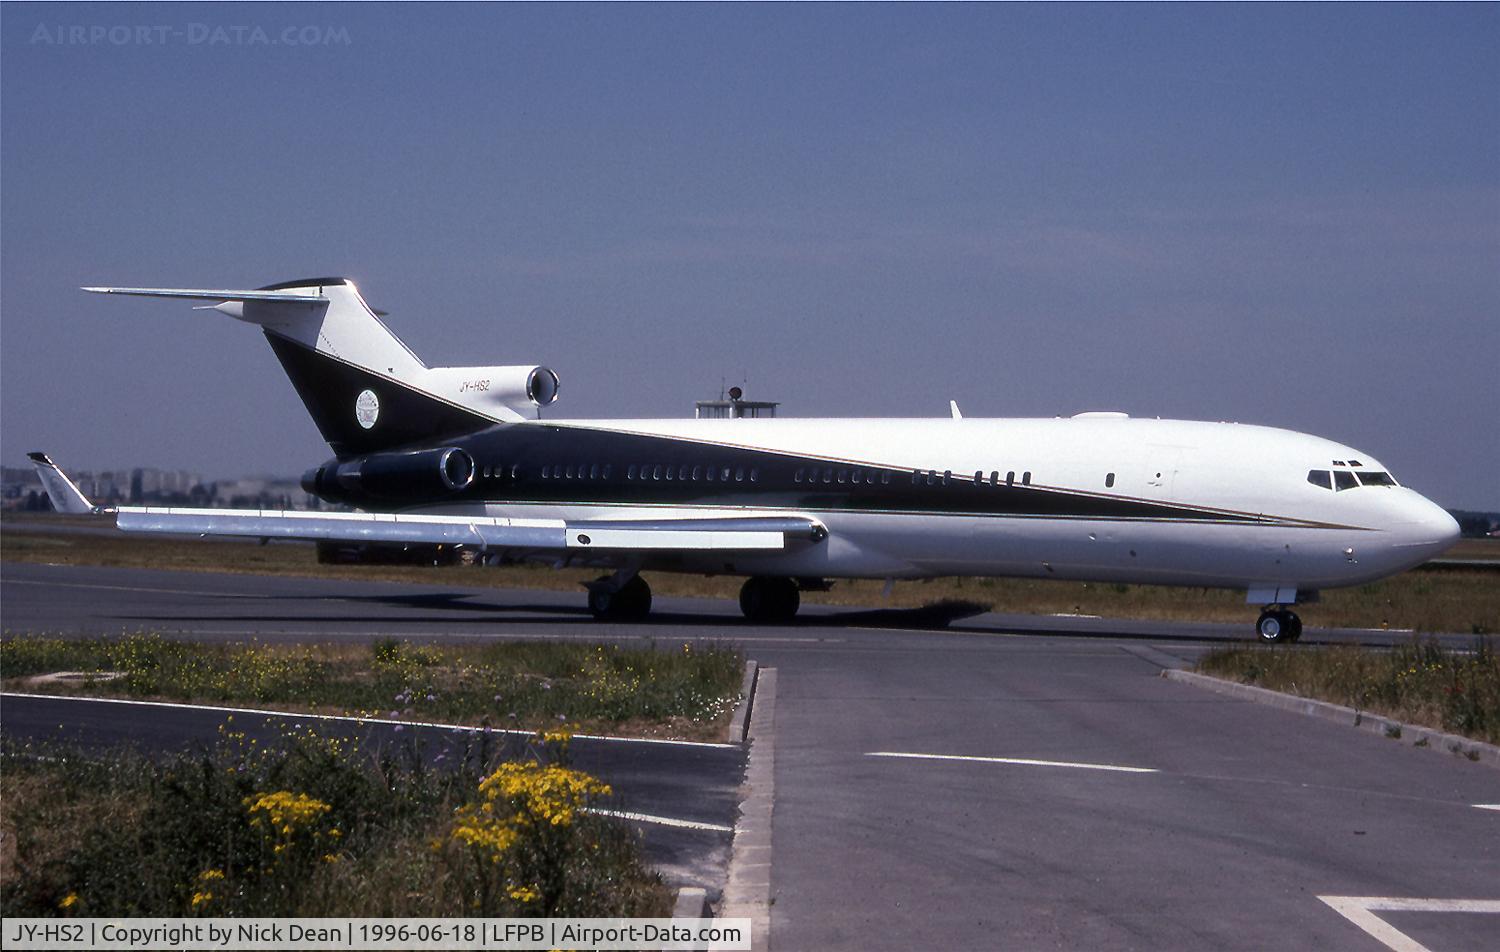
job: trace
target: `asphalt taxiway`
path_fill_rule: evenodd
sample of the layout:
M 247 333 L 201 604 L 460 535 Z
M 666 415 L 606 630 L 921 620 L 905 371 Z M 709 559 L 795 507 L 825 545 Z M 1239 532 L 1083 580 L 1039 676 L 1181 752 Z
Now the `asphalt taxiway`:
M 1500 775 L 1493 768 L 1374 734 L 1219 695 L 1159 677 L 1161 667 L 1186 662 L 1216 644 L 1247 640 L 1251 620 L 1232 626 L 982 614 L 941 625 L 919 612 L 814 609 L 793 625 L 773 629 L 744 623 L 726 602 L 661 599 L 650 625 L 597 625 L 587 618 L 580 595 L 9 564 L 0 567 L 4 630 L 109 635 L 134 630 L 234 639 L 543 638 L 734 642 L 777 673 L 770 946 L 777 949 L 1066 948 L 1381 949 L 1382 943 L 1357 925 L 1340 897 L 1417 903 L 1379 914 L 1429 948 L 1500 948 L 1500 915 L 1484 911 L 1500 896 L 1500 809 Z M 643 783 L 637 809 L 712 818 L 718 809 L 692 813 L 695 792 L 673 800 Z M 1302 640 L 1390 643 L 1403 633 L 1308 631 Z M 11 733 L 16 700 L 4 699 L 0 728 Z M 669 786 L 692 770 L 668 770 L 658 777 Z

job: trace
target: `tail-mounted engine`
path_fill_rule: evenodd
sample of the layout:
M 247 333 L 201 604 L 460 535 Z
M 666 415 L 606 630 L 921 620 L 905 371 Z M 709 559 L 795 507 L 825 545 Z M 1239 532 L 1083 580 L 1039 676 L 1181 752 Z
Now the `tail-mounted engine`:
M 560 385 L 558 375 L 550 369 L 542 366 L 498 366 L 494 367 L 449 367 L 428 369 L 423 378 L 423 387 L 435 395 L 482 412 L 493 412 L 498 409 L 514 411 L 527 405 L 539 408 L 549 406 L 557 400 Z
M 472 457 L 462 448 L 449 447 L 404 453 L 378 453 L 341 462 L 332 461 L 303 475 L 302 489 L 329 502 L 358 502 L 372 500 L 395 502 L 419 502 L 451 495 L 469 487 L 475 478 L 475 467 Z

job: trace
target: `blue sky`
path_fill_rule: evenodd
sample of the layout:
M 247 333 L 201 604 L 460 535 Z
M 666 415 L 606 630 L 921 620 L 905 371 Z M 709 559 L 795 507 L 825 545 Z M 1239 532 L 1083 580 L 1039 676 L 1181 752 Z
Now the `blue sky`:
M 0 455 L 11 466 L 37 447 L 78 468 L 155 464 L 220 475 L 299 472 L 329 455 L 265 344 L 251 327 L 174 303 L 88 297 L 78 285 L 253 286 L 310 275 L 347 274 L 429 365 L 545 362 L 564 380 L 556 416 L 682 416 L 727 380 L 798 415 L 943 415 L 951 397 L 971 416 L 1058 415 L 1089 409 L 1279 425 L 1343 440 L 1383 460 L 1404 481 L 1450 507 L 1500 508 L 1500 324 L 1500 6 L 1486 5 L 518 6 L 6 5 L 0 14 Z

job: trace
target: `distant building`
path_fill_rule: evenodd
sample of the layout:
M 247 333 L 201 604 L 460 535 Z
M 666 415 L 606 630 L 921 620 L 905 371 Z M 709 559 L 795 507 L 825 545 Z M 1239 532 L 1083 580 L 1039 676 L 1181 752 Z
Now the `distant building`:
M 697 401 L 695 405 L 695 418 L 701 419 L 712 418 L 746 418 L 775 417 L 779 402 L 755 401 L 744 400 L 741 388 L 736 386 L 729 389 L 727 399 Z
M 171 471 L 145 467 L 126 469 L 94 471 L 74 470 L 68 472 L 80 490 L 94 504 L 103 506 L 136 505 L 322 510 L 329 506 L 301 489 L 299 478 L 291 477 L 254 477 L 208 482 L 200 474 L 182 470 Z M 4 467 L 0 475 L 0 508 L 26 511 L 50 509 L 34 468 L 28 467 Z

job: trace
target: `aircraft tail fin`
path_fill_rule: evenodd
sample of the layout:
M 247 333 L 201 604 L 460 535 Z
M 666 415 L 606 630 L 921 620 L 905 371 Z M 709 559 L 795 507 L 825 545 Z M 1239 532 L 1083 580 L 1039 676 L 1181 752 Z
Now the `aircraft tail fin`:
M 330 277 L 285 282 L 253 290 L 86 287 L 92 293 L 210 301 L 218 302 L 204 307 L 260 327 L 322 434 L 339 458 L 449 439 L 523 418 L 517 406 L 546 406 L 557 396 L 557 375 L 538 367 L 428 368 L 364 301 L 355 285 L 346 278 Z
M 55 512 L 71 514 L 85 514 L 101 511 L 89 501 L 66 474 L 42 452 L 30 452 L 27 457 L 32 461 Z

